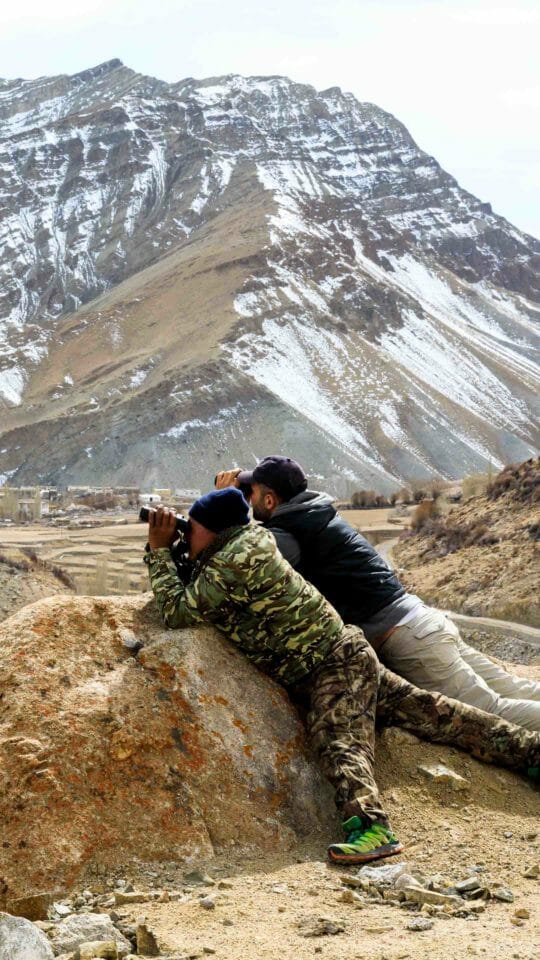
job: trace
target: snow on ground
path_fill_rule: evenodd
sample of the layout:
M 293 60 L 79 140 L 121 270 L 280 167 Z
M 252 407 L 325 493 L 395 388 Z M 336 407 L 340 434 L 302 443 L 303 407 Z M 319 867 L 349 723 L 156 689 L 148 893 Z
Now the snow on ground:
M 369 280 L 396 291 L 411 305 L 402 311 L 402 325 L 382 331 L 375 347 L 364 337 L 333 334 L 320 323 L 333 313 L 328 300 L 340 290 L 340 277 L 331 276 L 307 281 L 301 266 L 291 270 L 278 252 L 283 243 L 295 242 L 297 264 L 304 250 L 307 255 L 313 238 L 329 232 L 304 218 L 300 195 L 316 195 L 302 165 L 275 162 L 256 165 L 260 182 L 273 193 L 278 212 L 270 217 L 270 238 L 275 250 L 268 264 L 270 280 L 261 291 L 239 293 L 234 306 L 241 317 L 261 317 L 262 332 L 243 335 L 234 346 L 223 347 L 233 364 L 314 423 L 344 449 L 382 467 L 368 446 L 366 428 L 375 422 L 390 441 L 408 450 L 429 468 L 429 452 L 418 446 L 400 421 L 404 383 L 410 383 L 408 403 L 428 425 L 437 420 L 453 442 L 463 444 L 476 454 L 498 466 L 499 459 L 486 441 L 481 421 L 525 438 L 530 435 L 530 411 L 503 380 L 507 371 L 529 386 L 540 385 L 539 367 L 525 354 L 530 348 L 517 329 L 515 300 L 508 293 L 498 299 L 489 285 L 466 284 L 433 263 L 430 267 L 409 255 L 399 257 L 384 253 L 393 268 L 388 271 L 365 254 L 359 238 L 345 220 L 335 225 L 341 235 L 353 241 L 355 264 L 345 264 L 344 280 L 354 272 L 359 289 Z M 446 406 L 447 402 L 464 410 L 463 422 L 453 422 Z M 351 366 L 351 356 L 359 362 Z M 480 430 L 473 426 L 476 417 Z
M 0 371 L 0 395 L 10 403 L 17 406 L 21 404 L 25 381 L 24 373 L 19 367 L 12 367 L 11 369 Z

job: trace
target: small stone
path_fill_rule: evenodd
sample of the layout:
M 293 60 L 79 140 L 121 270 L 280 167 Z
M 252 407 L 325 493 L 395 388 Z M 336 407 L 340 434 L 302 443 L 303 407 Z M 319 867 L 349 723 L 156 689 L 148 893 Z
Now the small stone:
M 16 916 L 23 917 L 31 921 L 46 921 L 48 917 L 48 910 L 55 901 L 62 896 L 62 892 L 45 892 L 24 897 L 16 898 L 7 901 L 7 910 L 9 914 Z
M 431 891 L 419 886 L 402 887 L 402 891 L 405 895 L 406 900 L 415 903 L 422 904 L 427 903 L 431 904 L 450 905 L 456 907 L 462 906 L 462 902 L 460 898 L 455 896 L 439 893 L 435 891 Z
M 515 910 L 514 915 L 515 916 L 520 919 L 529 919 L 530 917 L 530 913 L 528 909 L 524 908 L 520 908 Z
M 325 917 L 320 917 L 316 918 L 309 918 L 299 923 L 300 935 L 304 937 L 315 937 L 331 935 L 332 936 L 344 932 L 345 926 L 341 920 Z
M 54 921 L 49 920 L 45 921 L 34 921 L 35 926 L 45 933 L 48 933 L 54 930 L 56 925 Z
M 79 960 L 94 960 L 94 958 L 98 958 L 106 960 L 117 960 L 118 956 L 118 948 L 115 941 L 88 941 L 79 945 Z
M 504 837 L 504 838 L 508 839 L 512 838 L 513 834 L 513 832 L 511 831 L 504 831 L 503 835 Z
M 152 899 L 151 894 L 140 891 L 128 891 L 126 889 L 123 891 L 115 891 L 114 896 L 114 901 L 115 905 L 125 905 L 135 903 L 142 903 Z
M 457 882 L 455 884 L 455 889 L 460 893 L 467 893 L 475 890 L 479 887 L 479 882 L 477 876 L 473 876 Z
M 232 889 L 235 887 L 234 886 L 233 882 L 227 879 L 223 879 L 219 881 L 218 885 L 218 889 Z
M 525 834 L 524 839 L 528 841 L 533 841 L 538 837 L 538 833 L 537 831 L 533 831 Z
M 154 956 L 160 956 L 160 951 L 156 938 L 154 934 L 145 922 L 139 922 L 136 927 L 136 933 L 137 953 L 153 957 Z
M 536 879 L 540 878 L 540 863 L 535 863 L 526 868 L 523 874 L 524 877 L 530 879 Z
M 469 912 L 474 914 L 478 914 L 482 913 L 486 911 L 486 906 L 484 902 L 474 901 L 476 902 L 468 904 L 467 908 Z
M 276 884 L 271 887 L 273 893 L 282 894 L 287 894 L 289 891 L 287 885 L 283 884 Z
M 214 910 L 216 906 L 215 899 L 211 896 L 203 896 L 199 902 L 201 907 L 207 910 Z
M 379 865 L 375 867 L 371 866 L 366 866 L 361 869 L 358 875 L 362 880 L 366 880 L 378 888 L 393 886 L 400 877 L 408 871 L 408 865 L 405 861 L 400 863 Z
M 216 951 L 213 947 L 207 946 L 203 946 L 203 953 L 208 955 L 212 955 L 216 953 Z
M 433 928 L 434 924 L 434 920 L 419 916 L 413 919 L 408 923 L 406 928 L 411 931 L 426 931 Z
M 224 926 L 233 926 L 234 924 L 233 920 L 228 917 L 225 917 L 222 922 Z
M 158 898 L 158 902 L 162 903 L 166 903 L 170 901 L 170 896 L 168 890 L 163 890 L 165 891 L 162 891 Z
M 216 882 L 213 878 L 206 873 L 198 869 L 193 869 L 184 875 L 184 883 L 189 886 L 195 886 L 199 885 L 204 886 L 214 886 Z
M 424 765 L 419 765 L 418 770 L 429 780 L 438 784 L 447 784 L 453 791 L 465 791 L 470 789 L 470 784 L 466 779 L 448 767 L 443 764 L 435 764 L 430 766 Z
M 510 919 L 511 924 L 515 926 L 524 926 L 525 924 L 524 920 L 521 919 L 513 915 Z
M 65 904 L 61 903 L 54 903 L 52 907 L 53 912 L 60 918 L 64 918 L 69 916 L 73 913 L 73 909 Z
M 367 889 L 369 885 L 367 881 L 358 876 L 344 874 L 339 876 L 340 881 L 345 885 L 358 888 Z
M 510 889 L 506 887 L 501 886 L 493 889 L 492 892 L 492 896 L 499 901 L 511 903 L 514 901 L 514 897 L 513 893 Z

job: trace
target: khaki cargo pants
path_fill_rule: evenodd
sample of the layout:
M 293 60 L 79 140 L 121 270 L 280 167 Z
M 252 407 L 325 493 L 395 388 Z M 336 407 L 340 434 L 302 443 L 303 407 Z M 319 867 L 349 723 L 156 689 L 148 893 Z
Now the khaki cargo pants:
M 423 607 L 419 615 L 405 625 L 397 627 L 378 652 L 381 661 L 391 670 L 421 688 L 442 693 L 447 696 L 479 708 L 530 730 L 540 731 L 540 683 L 524 678 L 514 676 L 462 641 L 457 627 L 445 613 L 429 607 Z

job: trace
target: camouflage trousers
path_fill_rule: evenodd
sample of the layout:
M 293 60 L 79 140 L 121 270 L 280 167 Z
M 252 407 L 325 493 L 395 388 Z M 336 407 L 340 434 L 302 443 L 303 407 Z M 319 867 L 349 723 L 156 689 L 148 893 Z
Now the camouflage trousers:
M 305 690 L 310 700 L 307 726 L 325 773 L 336 790 L 336 803 L 345 819 L 355 814 L 367 820 L 388 824 L 388 818 L 382 807 L 374 777 L 375 724 L 401 726 L 423 739 L 461 748 L 480 760 L 523 772 L 540 761 L 540 735 L 517 726 L 481 710 L 439 694 L 419 689 L 382 666 L 359 628 L 348 626 L 332 648 L 327 659 L 311 677 Z

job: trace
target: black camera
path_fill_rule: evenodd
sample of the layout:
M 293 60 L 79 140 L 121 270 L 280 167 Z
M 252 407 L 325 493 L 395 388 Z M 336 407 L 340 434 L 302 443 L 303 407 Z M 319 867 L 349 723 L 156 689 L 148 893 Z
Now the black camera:
M 176 515 L 176 521 L 175 526 L 180 535 L 184 535 L 189 528 L 189 522 L 183 515 Z M 149 522 L 149 519 L 151 510 L 149 508 L 141 507 L 139 514 L 139 519 L 144 522 Z

